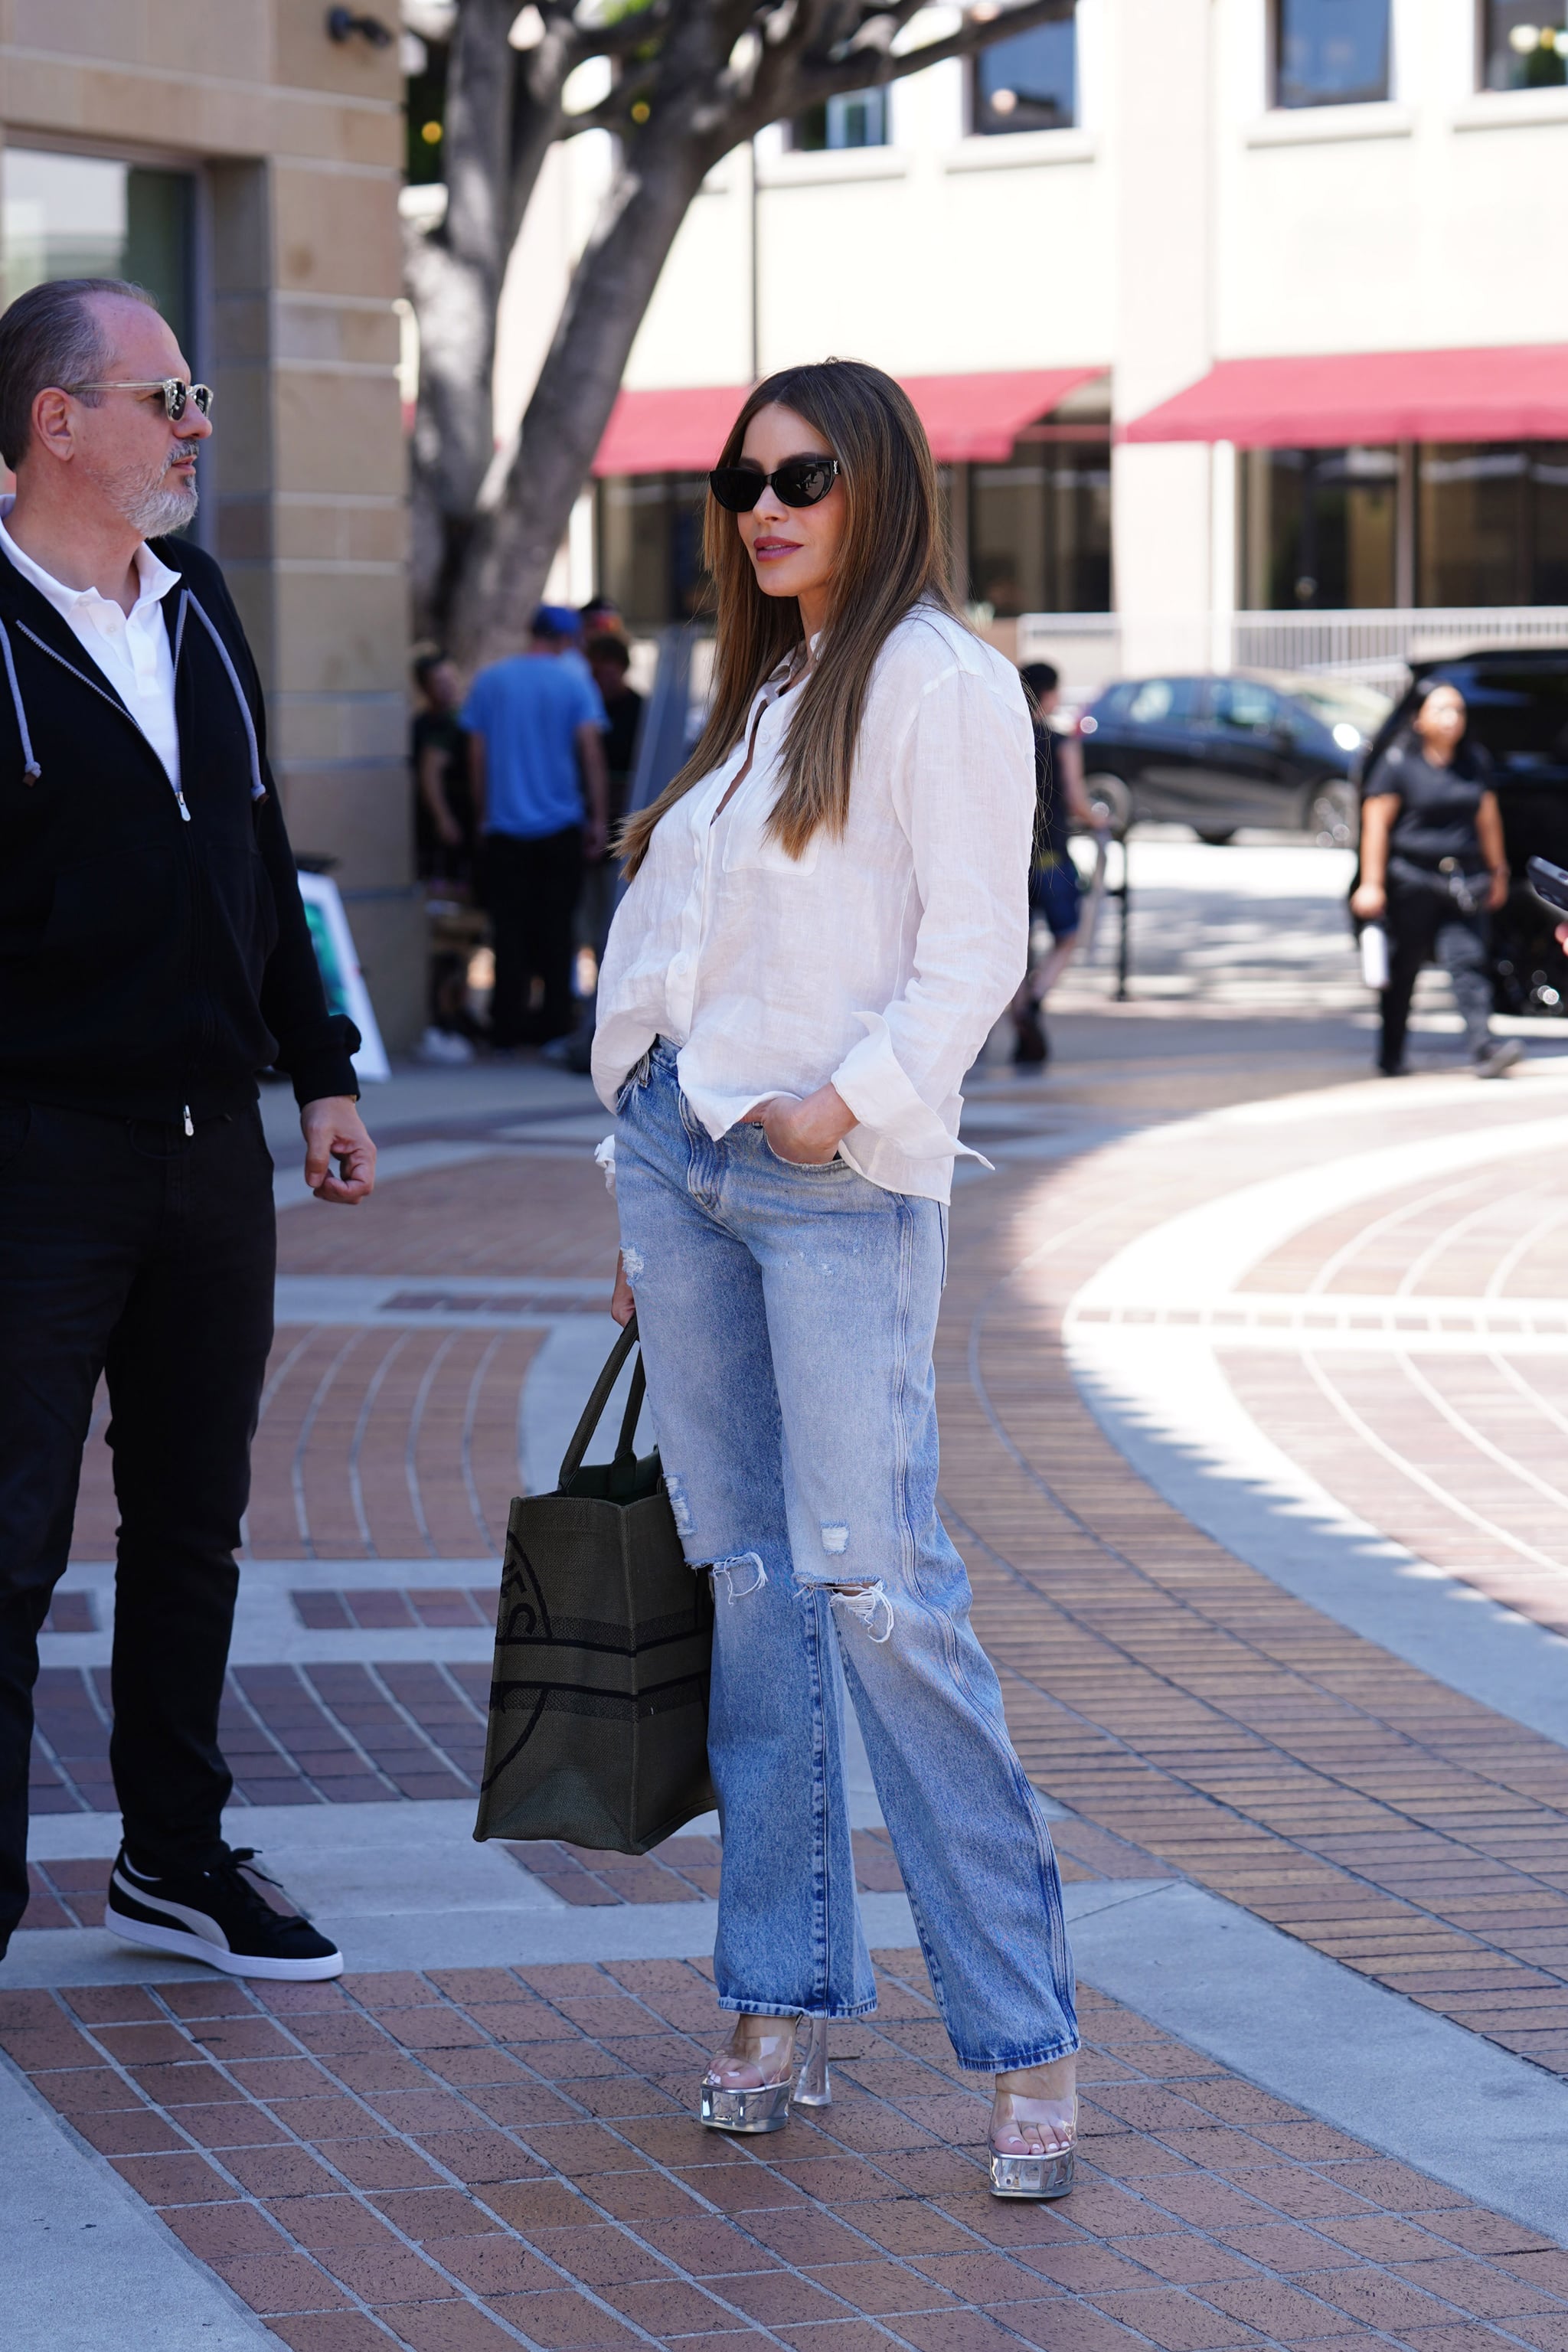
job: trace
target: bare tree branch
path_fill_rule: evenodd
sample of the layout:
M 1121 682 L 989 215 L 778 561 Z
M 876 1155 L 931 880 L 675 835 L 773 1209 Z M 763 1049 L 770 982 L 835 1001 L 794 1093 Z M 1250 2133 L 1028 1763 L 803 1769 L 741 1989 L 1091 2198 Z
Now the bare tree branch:
M 1022 0 L 993 17 L 970 16 L 958 32 L 908 50 L 894 49 L 897 34 L 929 4 L 929 0 L 902 0 L 885 8 L 842 10 L 862 20 L 854 31 L 804 53 L 795 43 L 764 54 L 754 89 L 728 92 L 735 110 L 732 131 L 721 153 L 770 124 L 848 91 L 885 86 L 952 59 L 966 58 L 1005 38 L 1061 20 L 1071 12 L 1071 0 Z M 659 92 L 660 61 L 655 57 L 625 76 L 599 105 L 563 117 L 562 137 L 572 137 L 595 129 L 625 134 L 639 125 L 632 109 L 640 104 L 651 110 Z
M 448 70 L 447 221 L 409 237 L 408 284 L 420 320 L 423 357 L 414 453 L 416 586 L 422 619 L 448 628 L 463 658 L 489 656 L 517 643 L 538 596 L 608 420 L 636 333 L 689 207 L 713 165 L 763 128 L 853 90 L 883 87 L 1072 15 L 1073 0 L 1034 0 L 967 15 L 957 31 L 912 48 L 900 40 L 927 0 L 653 0 L 599 20 L 578 0 L 537 0 L 536 38 L 520 52 L 507 43 L 519 0 L 460 0 Z M 595 226 L 575 267 L 563 309 L 494 509 L 479 512 L 480 486 L 491 476 L 495 314 L 508 258 L 550 148 L 595 129 L 615 134 L 616 161 Z M 615 86 L 600 103 L 568 113 L 563 97 L 572 72 L 595 56 L 610 59 Z

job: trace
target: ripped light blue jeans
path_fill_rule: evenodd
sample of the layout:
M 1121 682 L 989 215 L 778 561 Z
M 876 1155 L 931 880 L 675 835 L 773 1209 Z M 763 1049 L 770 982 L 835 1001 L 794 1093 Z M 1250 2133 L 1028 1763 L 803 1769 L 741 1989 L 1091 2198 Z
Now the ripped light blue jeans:
M 626 1274 L 634 1288 L 654 1419 L 686 1559 L 712 1573 L 717 1604 L 709 1744 L 724 1834 L 715 1977 L 722 2007 L 742 2012 L 855 2017 L 875 2008 L 874 1980 L 858 1913 L 844 1786 L 842 1689 L 850 1693 L 940 2007 L 961 2065 L 984 2073 L 1039 2065 L 1077 2049 L 1078 2034 L 1059 1881 L 1047 1822 L 1009 1741 L 997 1677 L 971 1628 L 969 1580 L 936 1512 L 938 1454 L 931 1345 L 945 1269 L 946 1213 L 934 1202 L 878 1189 L 839 1161 L 803 1170 L 776 1157 L 758 1126 L 739 1126 L 715 1144 L 679 1093 L 674 1050 L 661 1042 L 621 1094 L 616 1129 L 617 1194 Z

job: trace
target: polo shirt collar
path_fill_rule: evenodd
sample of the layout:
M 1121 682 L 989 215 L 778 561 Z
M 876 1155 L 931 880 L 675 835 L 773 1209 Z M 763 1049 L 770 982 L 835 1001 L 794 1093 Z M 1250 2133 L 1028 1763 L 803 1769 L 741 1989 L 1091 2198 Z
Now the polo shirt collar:
M 32 584 L 63 617 L 78 607 L 90 608 L 110 603 L 91 587 L 76 590 L 58 581 L 22 549 L 5 526 L 15 504 L 14 493 L 0 499 L 0 550 L 21 575 Z M 181 575 L 163 563 L 144 540 L 136 548 L 134 558 L 141 590 L 132 617 L 152 604 L 162 601 L 181 581 Z

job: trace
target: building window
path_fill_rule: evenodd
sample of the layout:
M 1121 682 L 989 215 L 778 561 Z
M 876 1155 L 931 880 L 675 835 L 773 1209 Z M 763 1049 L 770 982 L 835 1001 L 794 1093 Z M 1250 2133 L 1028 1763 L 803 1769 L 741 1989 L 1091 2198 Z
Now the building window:
M 1393 447 L 1351 447 L 1310 450 L 1257 450 L 1247 452 L 1244 474 L 1245 593 L 1251 609 L 1385 609 L 1394 604 L 1399 460 Z
M 1003 619 L 1031 612 L 1106 612 L 1111 608 L 1110 441 L 1025 438 L 1018 441 L 1005 464 L 970 467 L 968 537 L 971 596 Z
M 701 561 L 702 523 L 708 488 L 705 476 L 654 475 L 607 478 L 598 484 L 596 584 L 619 605 L 630 627 L 646 632 L 692 617 L 705 608 L 709 581 Z
M 1427 607 L 1568 604 L 1568 444 L 1518 445 L 1438 445 L 1422 448 L 1418 457 L 1417 602 Z
M 1277 0 L 1275 105 L 1288 109 L 1386 100 L 1390 91 L 1390 0 Z
M 791 144 L 798 151 L 820 151 L 885 146 L 889 142 L 887 89 L 879 88 L 841 94 L 813 107 L 795 119 L 792 126 Z
M 135 166 L 114 160 L 66 154 L 7 145 L 0 161 L 0 266 L 6 305 L 33 285 L 64 277 L 105 276 L 129 278 L 152 292 L 193 366 L 199 364 L 194 347 L 194 177 L 189 173 Z
M 1568 0 L 1484 0 L 1484 83 L 1487 88 L 1499 90 L 1561 85 L 1568 80 Z
M 972 125 L 975 133 L 990 135 L 1073 127 L 1078 119 L 1076 0 L 1066 0 L 1059 21 L 1046 23 L 1013 38 L 1000 40 L 981 51 L 973 61 Z

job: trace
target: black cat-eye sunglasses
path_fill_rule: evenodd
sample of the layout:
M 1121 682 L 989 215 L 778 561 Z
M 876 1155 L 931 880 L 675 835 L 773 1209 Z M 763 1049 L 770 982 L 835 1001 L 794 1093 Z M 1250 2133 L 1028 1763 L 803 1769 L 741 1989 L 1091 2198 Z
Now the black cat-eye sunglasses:
M 840 471 L 838 459 L 832 457 L 805 456 L 788 459 L 769 476 L 754 466 L 721 467 L 709 474 L 711 494 L 721 507 L 737 514 L 753 510 L 764 488 L 771 488 L 781 503 L 791 509 L 813 506 L 826 497 Z

